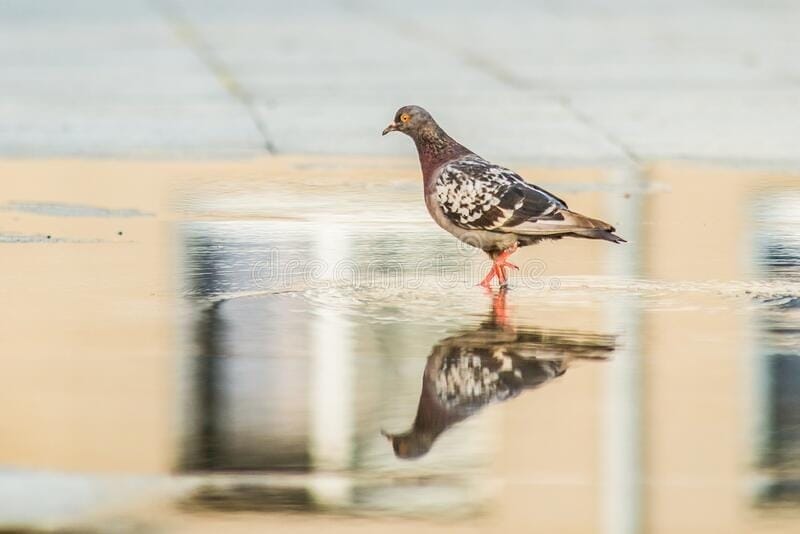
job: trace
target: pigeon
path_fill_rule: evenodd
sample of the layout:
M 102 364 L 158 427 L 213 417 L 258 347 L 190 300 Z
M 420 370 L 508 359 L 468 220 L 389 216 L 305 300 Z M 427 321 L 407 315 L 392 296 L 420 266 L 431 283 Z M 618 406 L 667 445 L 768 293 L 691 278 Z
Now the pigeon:
M 524 391 L 540 387 L 563 375 L 571 363 L 577 360 L 607 361 L 616 348 L 616 338 L 610 335 L 568 330 L 552 330 L 529 327 L 514 329 L 507 324 L 505 305 L 506 289 L 501 289 L 493 298 L 493 309 L 487 320 L 477 328 L 467 329 L 439 341 L 433 348 L 426 362 L 417 413 L 411 429 L 395 434 L 382 431 L 383 435 L 389 440 L 396 456 L 402 459 L 420 458 L 429 452 L 437 438 L 449 428 L 473 415 L 487 405 L 513 399 Z
M 574 237 L 605 240 L 615 243 L 625 243 L 624 239 L 614 233 L 616 229 L 608 223 L 582 215 L 569 209 L 565 201 L 540 187 L 527 182 L 515 172 L 484 159 L 456 141 L 443 130 L 426 110 L 418 106 L 412 105 L 399 108 L 392 122 L 383 130 L 383 135 L 395 131 L 404 133 L 413 139 L 417 148 L 423 179 L 425 203 L 429 213 L 438 225 L 465 243 L 481 249 L 491 257 L 493 265 L 479 285 L 489 287 L 496 276 L 501 287 L 507 286 L 507 268 L 519 269 L 509 261 L 508 257 L 520 247 L 534 244 L 542 240 Z

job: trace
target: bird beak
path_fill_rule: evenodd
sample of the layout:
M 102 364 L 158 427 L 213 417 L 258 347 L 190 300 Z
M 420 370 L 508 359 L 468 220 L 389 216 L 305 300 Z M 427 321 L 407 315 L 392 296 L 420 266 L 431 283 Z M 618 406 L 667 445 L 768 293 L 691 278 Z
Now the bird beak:
M 385 437 L 389 442 L 392 442 L 393 441 L 393 437 L 390 433 L 383 429 L 380 430 L 381 435 Z
M 385 135 L 384 136 L 388 133 L 395 131 L 397 131 L 399 125 L 393 122 L 394 123 L 391 123 L 383 130 L 382 135 Z

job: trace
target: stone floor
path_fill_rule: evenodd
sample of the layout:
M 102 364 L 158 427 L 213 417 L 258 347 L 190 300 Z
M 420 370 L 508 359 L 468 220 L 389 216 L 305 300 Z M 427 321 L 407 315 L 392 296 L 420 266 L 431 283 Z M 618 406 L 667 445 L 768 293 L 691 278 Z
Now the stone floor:
M 0 157 L 238 158 L 281 153 L 369 155 L 409 155 L 408 140 L 377 135 L 401 104 L 416 103 L 427 107 L 455 137 L 490 158 L 551 164 L 626 164 L 653 159 L 684 159 L 789 169 L 800 168 L 800 33 L 800 9 L 791 1 L 706 2 L 622 0 L 613 3 L 549 0 L 480 2 L 476 1 L 334 2 L 239 0 L 133 0 L 113 3 L 102 0 L 5 0 L 0 10 Z

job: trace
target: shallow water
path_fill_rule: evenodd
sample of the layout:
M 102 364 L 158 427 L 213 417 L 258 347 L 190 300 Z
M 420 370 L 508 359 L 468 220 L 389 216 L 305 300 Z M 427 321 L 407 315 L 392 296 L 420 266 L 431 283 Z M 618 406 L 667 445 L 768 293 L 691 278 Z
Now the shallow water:
M 800 519 L 800 184 L 794 176 L 660 166 L 636 173 L 531 169 L 526 175 L 556 192 L 569 191 L 572 208 L 611 220 L 632 243 L 622 246 L 573 239 L 521 250 L 508 292 L 474 287 L 488 265 L 485 258 L 459 245 L 427 220 L 413 168 L 373 162 L 327 168 L 324 161 L 281 164 L 148 169 L 161 200 L 130 192 L 99 191 L 91 198 L 43 198 L 36 188 L 1 199 L 8 206 L 59 206 L 58 211 L 6 210 L 0 214 L 12 234 L 51 235 L 55 242 L 5 242 L 12 266 L 4 333 L 21 360 L 3 362 L 5 439 L 0 440 L 0 524 L 35 528 L 75 526 L 102 531 L 112 523 L 136 531 L 203 531 L 268 529 L 401 530 L 528 531 L 531 524 L 546 532 L 796 532 Z M 39 172 L 38 187 L 59 178 Z

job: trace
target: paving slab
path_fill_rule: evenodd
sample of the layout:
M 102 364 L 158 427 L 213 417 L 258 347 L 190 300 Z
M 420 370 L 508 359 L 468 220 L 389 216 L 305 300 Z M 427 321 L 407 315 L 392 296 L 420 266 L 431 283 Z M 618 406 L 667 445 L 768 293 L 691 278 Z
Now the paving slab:
M 0 21 L 0 84 L 4 97 L 0 103 L 0 154 L 13 157 L 102 156 L 142 157 L 163 155 L 176 156 L 239 156 L 262 151 L 263 142 L 248 115 L 147 2 L 106 2 L 95 0 L 81 0 L 68 4 L 56 1 L 30 2 L 4 1 Z
M 578 1 L 421 2 L 328 2 L 145 0 L 114 3 L 91 0 L 73 2 L 8 0 L 0 8 L 0 86 L 5 97 L 0 104 L 0 156 L 171 157 L 249 157 L 269 154 L 408 155 L 408 142 L 374 137 L 401 104 L 417 103 L 429 108 L 451 132 L 485 156 L 506 161 L 628 164 L 651 159 L 688 159 L 800 167 L 797 136 L 800 117 L 799 11 L 792 2 L 711 2 L 622 0 L 614 3 Z

